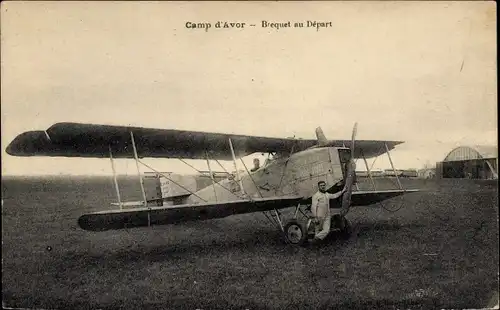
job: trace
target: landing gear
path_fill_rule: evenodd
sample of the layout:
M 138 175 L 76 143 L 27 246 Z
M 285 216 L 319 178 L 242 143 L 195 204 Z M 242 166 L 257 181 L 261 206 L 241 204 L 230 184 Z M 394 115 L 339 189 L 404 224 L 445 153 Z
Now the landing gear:
M 305 245 L 309 239 L 314 239 L 316 228 L 316 224 L 314 223 L 314 219 L 302 212 L 299 205 L 295 212 L 294 218 L 290 220 L 283 226 L 281 220 L 280 214 L 276 213 L 274 220 L 279 224 L 284 236 L 286 242 L 291 245 Z M 348 239 L 352 233 L 352 229 L 351 225 L 345 216 L 338 214 L 334 214 L 331 219 L 330 233 L 344 239 Z M 297 215 L 300 211 L 306 218 L 303 220 L 298 220 Z
M 290 220 L 284 227 L 284 233 L 286 241 L 290 244 L 295 245 L 302 245 L 306 242 L 308 233 L 306 225 L 303 224 L 296 220 Z
M 341 216 L 340 214 L 336 214 L 332 216 L 331 221 L 331 231 L 339 234 L 340 237 L 344 239 L 348 239 L 352 233 L 352 227 L 350 223 L 345 216 Z

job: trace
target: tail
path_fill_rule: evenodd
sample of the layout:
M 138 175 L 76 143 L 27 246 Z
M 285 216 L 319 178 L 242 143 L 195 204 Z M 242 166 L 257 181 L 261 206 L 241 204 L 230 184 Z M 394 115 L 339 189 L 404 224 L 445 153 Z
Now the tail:
M 147 179 L 154 179 L 155 184 L 156 194 L 152 199 L 148 200 L 148 202 L 155 203 L 159 206 L 164 205 L 164 202 L 171 202 L 175 205 L 184 203 L 186 199 L 190 196 L 192 192 L 199 190 L 195 177 L 188 175 L 185 176 L 176 174 L 169 172 L 163 173 L 152 173 L 146 176 Z
M 326 137 L 323 132 L 323 131 L 321 127 L 317 127 L 316 130 L 316 136 L 318 141 L 318 145 L 320 146 L 324 146 L 328 145 L 328 141 Z

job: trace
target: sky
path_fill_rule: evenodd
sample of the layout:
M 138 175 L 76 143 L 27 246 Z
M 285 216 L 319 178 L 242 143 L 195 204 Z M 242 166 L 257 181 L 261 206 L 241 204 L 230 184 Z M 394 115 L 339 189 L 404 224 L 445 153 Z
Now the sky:
M 328 139 L 349 139 L 354 122 L 358 122 L 357 139 L 400 140 L 407 142 L 390 153 L 397 168 L 419 168 L 443 159 L 454 147 L 461 145 L 497 145 L 496 22 L 496 6 L 494 2 L 226 2 L 36 2 L 1 2 L 1 91 L 2 175 L 87 174 L 111 174 L 110 161 L 104 159 L 20 158 L 7 155 L 4 148 L 20 133 L 31 130 L 43 130 L 57 122 L 73 122 L 124 125 L 281 137 L 315 138 L 314 129 L 320 125 Z M 304 22 L 308 20 L 330 23 L 328 28 L 262 28 L 262 22 Z M 144 160 L 159 170 L 189 173 L 191 169 L 175 159 Z M 136 171 L 134 161 L 117 160 L 117 171 L 131 175 Z M 215 29 L 216 21 L 245 22 L 244 29 Z M 390 168 L 388 158 L 382 155 L 373 165 L 374 170 Z M 211 29 L 187 28 L 186 22 L 212 24 Z M 205 161 L 187 161 L 197 168 L 207 170 Z

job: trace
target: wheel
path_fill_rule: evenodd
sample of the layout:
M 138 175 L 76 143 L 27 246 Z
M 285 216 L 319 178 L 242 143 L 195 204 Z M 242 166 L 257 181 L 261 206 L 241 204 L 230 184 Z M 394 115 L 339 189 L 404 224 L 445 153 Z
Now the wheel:
M 331 221 L 331 230 L 334 230 L 338 232 L 341 237 L 346 239 L 349 238 L 352 232 L 352 227 L 350 223 L 345 216 L 342 216 L 338 214 L 336 214 L 332 216 Z
M 306 241 L 307 237 L 307 233 L 305 225 L 302 224 L 295 220 L 293 220 L 289 222 L 284 226 L 284 232 L 287 243 L 294 245 L 301 245 Z

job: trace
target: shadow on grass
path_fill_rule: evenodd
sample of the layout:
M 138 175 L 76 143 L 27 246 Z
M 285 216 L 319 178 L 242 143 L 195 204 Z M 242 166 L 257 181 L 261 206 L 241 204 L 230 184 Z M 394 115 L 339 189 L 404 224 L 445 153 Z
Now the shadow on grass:
M 307 244 L 300 246 L 287 244 L 280 231 L 256 231 L 252 233 L 247 233 L 238 240 L 233 239 L 223 240 L 218 238 L 201 240 L 187 240 L 170 244 L 166 241 L 164 245 L 149 245 L 145 243 L 118 250 L 90 254 L 86 251 L 76 251 L 68 252 L 59 256 L 55 256 L 51 259 L 49 268 L 57 266 L 57 269 L 64 268 L 90 268 L 100 266 L 106 266 L 106 268 L 122 268 L 125 264 L 186 261 L 193 257 L 208 256 L 217 256 L 226 253 L 236 253 L 254 255 L 257 251 L 265 255 L 273 254 L 280 255 L 288 255 L 303 254 L 309 251 L 314 252 L 318 250 L 336 251 L 354 244 L 359 240 L 377 233 L 387 231 L 397 231 L 401 229 L 412 229 L 425 226 L 417 223 L 405 225 L 387 221 L 382 222 L 362 222 L 354 225 L 352 234 L 348 237 L 333 232 L 320 244 Z
M 353 227 L 353 231 L 357 236 L 358 238 L 364 236 L 381 232 L 387 232 L 385 231 L 391 232 L 403 230 L 412 230 L 422 228 L 426 226 L 426 225 L 420 223 L 416 223 L 402 224 L 397 222 L 391 221 L 385 220 L 387 221 L 369 222 L 362 222 L 356 223 Z
M 263 251 L 267 253 L 274 251 L 280 252 L 286 251 L 287 246 L 279 232 L 266 232 L 253 235 L 246 234 L 241 240 L 223 240 L 219 239 L 191 240 L 187 239 L 182 242 L 169 243 L 167 242 L 163 245 L 149 245 L 145 243 L 117 250 L 103 252 L 97 254 L 84 251 L 78 251 L 70 252 L 54 258 L 51 263 L 61 266 L 65 266 L 69 268 L 83 265 L 92 266 L 105 264 L 107 268 L 119 267 L 128 263 L 145 262 L 149 263 L 170 261 L 175 262 L 180 260 L 183 261 L 192 257 L 209 256 L 214 254 L 219 255 L 226 252 L 235 253 L 247 253 L 258 251 Z
M 204 240 L 197 239 L 178 241 L 161 245 L 138 244 L 117 250 L 111 250 L 99 253 L 91 253 L 87 251 L 72 251 L 56 256 L 51 257 L 46 263 L 48 269 L 60 270 L 62 268 L 71 269 L 88 268 L 95 268 L 118 269 L 130 264 L 148 264 L 160 262 L 168 262 L 175 263 L 202 257 L 218 257 L 225 253 L 238 254 L 246 256 L 264 256 L 275 255 L 282 256 L 307 255 L 308 252 L 334 252 L 356 242 L 359 236 L 347 238 L 332 232 L 325 241 L 318 245 L 305 244 L 300 246 L 287 244 L 281 231 L 271 230 L 273 231 L 257 231 L 245 234 L 239 239 L 231 238 L 227 240 L 205 238 Z

